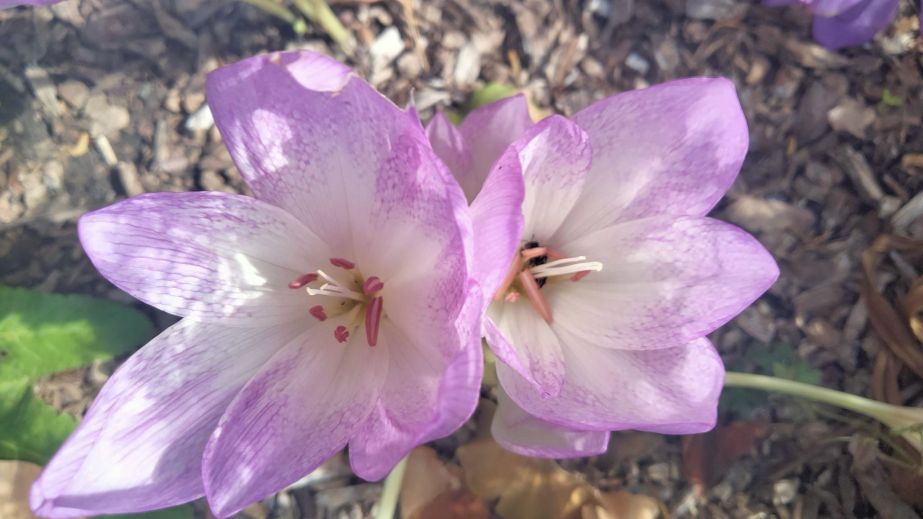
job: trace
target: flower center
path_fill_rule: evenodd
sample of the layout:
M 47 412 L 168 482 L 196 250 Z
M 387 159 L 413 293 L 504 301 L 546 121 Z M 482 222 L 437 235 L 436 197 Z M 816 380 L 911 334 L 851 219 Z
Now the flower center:
M 586 256 L 566 257 L 562 253 L 533 241 L 525 243 L 513 260 L 506 277 L 493 298 L 497 301 L 517 302 L 523 293 L 527 296 L 535 309 L 546 322 L 552 322 L 551 309 L 541 290 L 547 283 L 562 281 L 566 278 L 574 282 L 579 281 L 592 272 L 602 270 L 602 263 L 594 261 L 587 261 Z
M 342 258 L 330 258 L 331 265 L 340 269 L 334 276 L 320 269 L 298 277 L 287 286 L 292 289 L 305 289 L 310 296 L 325 297 L 309 308 L 309 314 L 320 322 L 332 317 L 345 316 L 343 323 L 334 329 L 334 338 L 341 343 L 346 343 L 358 327 L 364 324 L 367 342 L 370 347 L 374 347 L 377 342 L 383 311 L 383 299 L 380 293 L 384 287 L 384 283 L 376 275 L 365 278 L 353 262 Z

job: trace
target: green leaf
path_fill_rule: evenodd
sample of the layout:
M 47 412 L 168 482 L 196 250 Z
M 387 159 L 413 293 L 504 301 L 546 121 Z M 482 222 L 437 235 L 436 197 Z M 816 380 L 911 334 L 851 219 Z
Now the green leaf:
M 483 87 L 473 92 L 470 99 L 467 107 L 469 111 L 505 98 L 518 94 L 519 90 L 508 84 L 492 82 L 487 84 Z
M 5 459 L 27 461 L 42 465 L 46 464 L 50 458 L 76 426 L 76 422 L 72 417 L 58 413 L 55 409 L 43 402 L 34 395 L 31 382 L 25 376 L 18 379 L 0 382 L 0 459 Z
M 902 98 L 891 93 L 889 89 L 885 88 L 882 93 L 881 103 L 887 106 L 892 107 L 901 107 L 903 104 L 903 100 Z
M 95 360 L 107 359 L 133 350 L 153 336 L 153 326 L 144 314 L 134 309 L 118 303 L 80 295 L 58 295 L 0 286 L 0 380 L 11 380 L 23 377 L 32 378 L 85 365 Z
M 124 514 L 100 516 L 101 518 L 112 519 L 192 519 L 194 516 L 194 508 L 188 504 L 171 508 L 140 513 L 138 514 Z

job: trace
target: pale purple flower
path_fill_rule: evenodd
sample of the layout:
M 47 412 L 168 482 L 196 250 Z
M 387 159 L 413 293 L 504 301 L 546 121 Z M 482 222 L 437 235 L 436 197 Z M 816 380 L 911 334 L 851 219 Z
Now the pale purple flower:
M 510 143 L 520 159 L 525 183 L 524 222 L 519 254 L 489 308 L 485 335 L 498 360 L 500 405 L 491 430 L 505 447 L 525 455 L 563 457 L 596 454 L 606 449 L 610 430 L 635 429 L 665 433 L 695 433 L 713 428 L 724 371 L 721 359 L 705 336 L 732 318 L 768 289 L 778 276 L 777 266 L 766 250 L 748 232 L 706 216 L 737 176 L 748 147 L 748 128 L 731 81 L 696 77 L 617 95 L 594 104 L 568 119 L 556 115 L 532 125 L 523 96 L 506 99 L 473 112 L 457 130 L 440 114 L 426 129 L 435 149 L 450 166 L 472 202 L 491 195 L 488 185 L 479 190 L 477 183 L 496 156 L 498 143 Z
M 32 508 L 43 517 L 68 517 L 142 511 L 184 503 L 205 495 L 216 516 L 226 517 L 298 480 L 347 445 L 353 472 L 368 480 L 380 479 L 417 444 L 450 434 L 472 414 L 478 399 L 482 369 L 480 330 L 485 299 L 473 276 L 474 253 L 469 212 L 463 194 L 430 147 L 415 112 L 400 110 L 341 64 L 320 54 L 298 52 L 262 55 L 216 70 L 207 79 L 208 102 L 231 154 L 256 198 L 220 193 L 158 193 L 138 196 L 81 217 L 80 240 L 96 268 L 120 289 L 161 310 L 184 317 L 126 361 L 107 382 L 78 429 L 56 455 L 32 489 Z M 512 217 L 507 225 L 513 244 L 521 222 Z
M 61 1 L 63 0 L 0 0 L 0 9 L 14 7 L 23 5 L 42 6 L 50 5 Z
M 898 12 L 899 0 L 763 0 L 766 5 L 777 6 L 804 4 L 814 15 L 813 26 L 813 36 L 818 43 L 832 50 L 864 43 L 871 40 L 875 35 L 890 24 Z

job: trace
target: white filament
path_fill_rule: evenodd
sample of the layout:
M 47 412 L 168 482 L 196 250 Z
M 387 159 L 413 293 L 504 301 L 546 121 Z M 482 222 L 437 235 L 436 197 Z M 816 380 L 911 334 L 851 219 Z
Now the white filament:
M 318 289 L 306 287 L 306 290 L 309 295 L 319 295 L 333 297 L 338 297 L 350 299 L 361 302 L 365 302 L 365 297 L 361 294 L 347 288 L 338 280 L 319 269 L 316 273 L 328 282 L 323 285 Z
M 585 271 L 601 271 L 603 268 L 603 263 L 594 261 L 586 261 L 586 256 L 579 256 L 577 257 L 561 259 L 553 261 L 531 268 L 530 270 L 535 278 L 537 279 L 574 274 Z

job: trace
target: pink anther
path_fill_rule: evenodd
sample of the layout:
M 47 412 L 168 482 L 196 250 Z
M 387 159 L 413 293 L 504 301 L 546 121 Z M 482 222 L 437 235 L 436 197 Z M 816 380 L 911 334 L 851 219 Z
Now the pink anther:
M 521 251 L 522 258 L 529 259 L 541 256 L 546 256 L 549 250 L 545 247 L 533 247 L 535 248 L 526 249 Z
M 324 309 L 322 305 L 315 305 L 309 309 L 309 313 L 319 321 L 323 321 L 327 319 L 327 316 Z
M 310 283 L 314 282 L 319 278 L 318 274 L 314 273 L 308 273 L 300 276 L 288 284 L 288 287 L 292 289 L 298 289 L 303 287 Z
M 546 246 L 546 255 L 549 259 L 553 260 L 564 259 L 566 256 L 562 253 L 556 250 Z
M 371 295 L 383 289 L 384 283 L 376 276 L 371 276 L 365 280 L 362 287 L 363 293 L 367 295 Z
M 341 258 L 330 258 L 329 260 L 332 265 L 338 267 L 348 270 L 355 268 L 355 264 L 348 260 Z
M 342 325 L 338 325 L 334 331 L 334 336 L 339 343 L 344 343 L 349 337 L 349 333 L 346 327 Z

